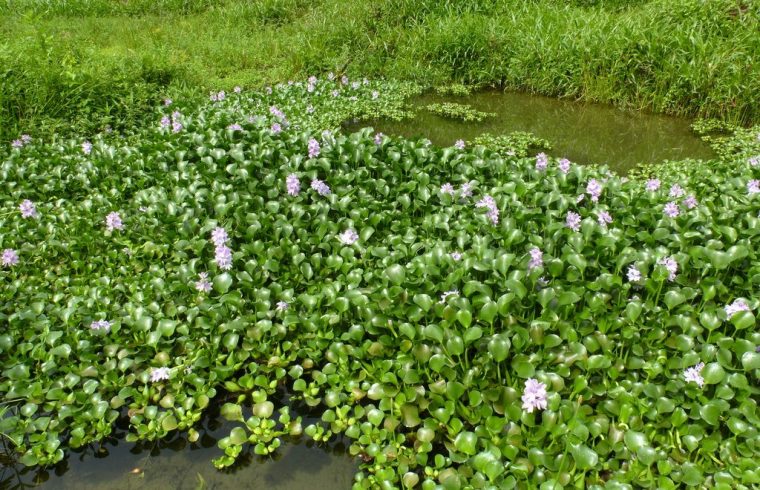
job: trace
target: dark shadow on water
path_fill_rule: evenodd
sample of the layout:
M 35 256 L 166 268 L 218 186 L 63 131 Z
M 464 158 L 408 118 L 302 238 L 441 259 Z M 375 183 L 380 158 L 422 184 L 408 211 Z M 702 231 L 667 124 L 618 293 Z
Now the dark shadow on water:
M 243 452 L 233 467 L 220 471 L 215 469 L 211 460 L 223 454 L 216 444 L 219 439 L 228 435 L 231 428 L 239 424 L 228 422 L 220 417 L 219 410 L 225 401 L 217 397 L 197 428 L 201 435 L 196 442 L 190 442 L 185 435 L 175 432 L 162 441 L 125 442 L 125 437 L 128 430 L 128 420 L 125 416 L 118 420 L 113 435 L 101 442 L 70 451 L 65 459 L 55 466 L 47 468 L 27 468 L 11 459 L 4 452 L 0 474 L 0 489 L 101 490 L 164 489 L 249 489 L 296 490 L 316 488 L 350 489 L 358 465 L 348 456 L 348 442 L 340 438 L 327 444 L 317 444 L 306 436 L 285 438 L 280 449 L 270 457 L 257 456 L 249 449 Z M 317 420 L 307 407 L 294 404 L 292 411 L 303 415 L 303 427 Z M 277 405 L 288 403 L 287 393 L 281 393 Z
M 507 134 L 516 131 L 527 131 L 547 140 L 553 145 L 550 155 L 567 158 L 578 163 L 606 164 L 615 171 L 623 173 L 638 163 L 649 163 L 690 158 L 707 159 L 715 156 L 711 148 L 691 131 L 689 119 L 621 110 L 607 105 L 576 102 L 535 95 L 489 90 L 462 97 L 438 95 L 431 93 L 414 98 L 411 103 L 417 108 L 417 117 L 399 122 L 379 120 L 347 124 L 349 130 L 370 126 L 388 135 L 427 138 L 439 146 L 452 146 L 457 139 L 471 140 L 482 133 Z M 429 103 L 446 101 L 468 104 L 480 111 L 496 113 L 496 117 L 489 118 L 480 123 L 468 123 L 437 116 L 424 109 Z

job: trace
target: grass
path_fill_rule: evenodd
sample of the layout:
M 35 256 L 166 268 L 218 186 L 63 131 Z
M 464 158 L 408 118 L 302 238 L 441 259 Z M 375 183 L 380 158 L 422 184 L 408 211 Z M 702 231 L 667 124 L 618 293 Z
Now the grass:
M 127 126 L 140 119 L 162 94 L 256 85 L 333 71 L 363 76 L 410 79 L 431 85 L 452 81 L 495 86 L 680 115 L 715 117 L 743 125 L 760 120 L 759 11 L 757 3 L 741 0 L 696 1 L 601 1 L 579 0 L 569 3 L 546 0 L 497 2 L 484 0 L 464 3 L 400 0 L 342 2 L 338 1 L 268 0 L 259 2 L 195 0 L 134 1 L 74 0 L 66 2 L 29 0 L 0 4 L 0 81 L 0 117 L 3 122 L 0 137 L 10 139 L 25 130 L 51 131 L 69 128 L 91 131 L 106 125 Z

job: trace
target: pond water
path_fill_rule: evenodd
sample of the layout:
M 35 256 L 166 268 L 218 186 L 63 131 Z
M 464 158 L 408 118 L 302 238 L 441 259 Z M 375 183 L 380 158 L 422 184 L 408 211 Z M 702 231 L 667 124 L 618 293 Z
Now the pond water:
M 417 110 L 417 117 L 400 122 L 381 120 L 350 124 L 349 129 L 368 126 L 389 135 L 427 138 L 439 146 L 452 146 L 457 139 L 471 140 L 482 133 L 505 134 L 516 131 L 530 132 L 552 143 L 551 155 L 566 158 L 578 163 L 605 164 L 621 174 L 638 163 L 649 163 L 690 158 L 707 159 L 715 156 L 711 148 L 690 130 L 691 120 L 667 116 L 620 110 L 608 105 L 575 102 L 534 95 L 491 90 L 464 96 L 442 96 L 432 93 L 416 97 L 411 101 Z M 437 102 L 454 102 L 470 105 L 479 111 L 497 113 L 481 123 L 459 121 L 435 115 L 424 109 L 426 105 Z
M 56 466 L 47 469 L 27 468 L 20 464 L 12 466 L 0 458 L 0 489 L 34 488 L 44 490 L 164 490 L 168 489 L 195 490 L 245 489 L 250 490 L 295 490 L 314 489 L 349 490 L 358 466 L 347 452 L 347 442 L 339 440 L 326 445 L 318 445 L 306 437 L 283 439 L 283 444 L 271 458 L 260 457 L 245 449 L 235 466 L 221 471 L 215 469 L 211 460 L 223 454 L 216 444 L 219 439 L 228 435 L 231 428 L 239 424 L 228 422 L 212 411 L 203 421 L 202 426 L 197 428 L 201 436 L 194 444 L 176 433 L 169 439 L 156 442 L 131 443 L 125 442 L 126 420 L 122 421 L 111 440 L 82 449 L 70 451 L 67 458 Z M 317 419 L 304 416 L 303 427 Z

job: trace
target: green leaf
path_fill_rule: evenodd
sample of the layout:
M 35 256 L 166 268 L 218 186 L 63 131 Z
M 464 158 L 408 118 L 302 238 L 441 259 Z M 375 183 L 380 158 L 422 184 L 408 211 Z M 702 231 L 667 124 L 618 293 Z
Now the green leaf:
M 472 455 L 476 454 L 477 450 L 476 451 L 478 439 L 474 432 L 470 432 L 464 431 L 459 433 L 454 440 L 454 444 L 457 450 L 467 455 Z
M 403 283 L 405 278 L 405 270 L 401 265 L 395 264 L 386 269 L 385 273 L 389 280 L 394 284 L 399 285 Z
M 223 294 L 227 292 L 232 284 L 233 279 L 231 275 L 225 272 L 225 273 L 218 275 L 214 278 L 213 283 L 214 288 L 218 293 Z
M 597 453 L 586 445 L 581 444 L 576 446 L 571 447 L 571 453 L 578 469 L 584 471 L 592 469 L 597 465 L 599 458 Z
M 722 382 L 725 378 L 726 374 L 722 366 L 716 362 L 712 362 L 704 366 L 701 372 L 702 377 L 703 377 L 706 384 L 716 384 Z

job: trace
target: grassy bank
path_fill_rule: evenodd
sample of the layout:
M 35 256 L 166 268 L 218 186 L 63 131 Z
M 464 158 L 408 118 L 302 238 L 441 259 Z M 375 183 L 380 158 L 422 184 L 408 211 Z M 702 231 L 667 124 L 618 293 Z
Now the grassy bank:
M 673 2 L 664 0 L 644 1 L 480 1 L 457 4 L 427 0 L 338 1 L 268 0 L 259 2 L 192 0 L 114 2 L 81 0 L 54 2 L 27 0 L 0 4 L 0 67 L 1 139 L 8 139 L 29 128 L 90 130 L 105 126 L 128 126 L 139 120 L 161 95 L 246 86 L 335 71 L 354 75 L 408 79 L 433 84 L 451 80 L 494 85 L 564 97 L 580 98 L 669 113 L 718 117 L 743 124 L 760 119 L 759 8 L 756 2 L 730 0 Z

